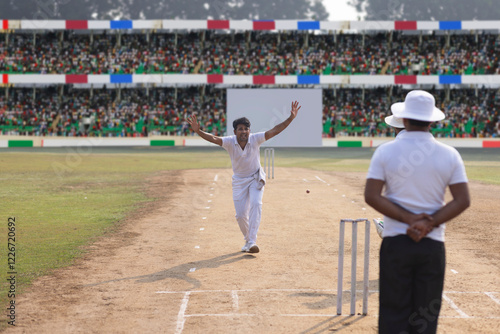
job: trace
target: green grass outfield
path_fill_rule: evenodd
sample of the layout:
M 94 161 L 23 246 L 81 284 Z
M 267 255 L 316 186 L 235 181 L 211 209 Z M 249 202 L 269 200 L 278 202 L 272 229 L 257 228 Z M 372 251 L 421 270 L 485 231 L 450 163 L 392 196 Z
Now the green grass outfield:
M 147 198 L 144 189 L 146 179 L 160 171 L 180 169 L 231 168 L 228 155 L 222 148 L 212 147 L 195 148 L 181 147 L 151 147 L 147 148 L 34 148 L 0 149 L 1 217 L 0 250 L 4 278 L 8 276 L 8 217 L 15 217 L 15 251 L 16 293 L 22 293 L 34 278 L 50 273 L 54 269 L 70 265 L 84 251 L 84 247 L 105 233 L 111 233 L 130 212 L 154 198 Z M 300 167 L 328 171 L 351 171 L 366 172 L 374 149 L 364 148 L 275 148 L 275 167 Z M 500 149 L 461 149 L 470 179 L 500 185 Z M 0 287 L 0 304 L 5 306 L 8 301 L 9 284 L 3 278 Z M 263 149 L 261 155 L 263 163 Z

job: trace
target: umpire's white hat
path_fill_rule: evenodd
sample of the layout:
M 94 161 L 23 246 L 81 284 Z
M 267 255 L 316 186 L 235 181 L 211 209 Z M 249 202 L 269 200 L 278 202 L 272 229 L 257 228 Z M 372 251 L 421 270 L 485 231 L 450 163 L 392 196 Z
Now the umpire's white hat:
M 391 106 L 391 110 L 394 116 L 402 119 L 404 118 L 422 121 L 431 122 L 443 120 L 446 117 L 442 111 L 435 107 L 435 99 L 430 93 L 420 90 L 413 90 L 407 94 L 404 102 L 395 103 Z
M 393 115 L 385 117 L 385 123 L 393 127 L 398 128 L 405 128 L 403 121 L 403 119 L 395 117 L 396 116 Z

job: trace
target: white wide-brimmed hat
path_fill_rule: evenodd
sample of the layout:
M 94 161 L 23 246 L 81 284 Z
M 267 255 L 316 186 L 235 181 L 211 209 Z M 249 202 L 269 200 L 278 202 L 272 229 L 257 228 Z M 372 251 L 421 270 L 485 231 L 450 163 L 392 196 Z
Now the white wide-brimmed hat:
M 404 102 L 395 103 L 391 106 L 391 110 L 394 116 L 402 119 L 405 118 L 428 122 L 441 121 L 446 117 L 442 111 L 435 107 L 435 99 L 430 93 L 420 90 L 413 90 L 407 94 Z
M 394 116 L 394 115 L 390 115 L 392 116 L 385 117 L 385 123 L 393 127 L 398 128 L 405 128 L 403 121 L 403 119 Z

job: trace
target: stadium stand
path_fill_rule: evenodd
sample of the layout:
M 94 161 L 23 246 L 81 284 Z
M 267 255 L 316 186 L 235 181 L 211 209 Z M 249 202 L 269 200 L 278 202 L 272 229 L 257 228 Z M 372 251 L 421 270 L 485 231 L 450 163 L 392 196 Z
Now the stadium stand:
M 189 128 L 185 120 L 186 116 L 196 112 L 207 130 L 216 134 L 226 133 L 225 114 L 225 90 L 210 85 L 185 88 L 125 89 L 79 89 L 68 86 L 52 86 L 40 89 L 28 88 L 10 88 L 8 97 L 0 96 L 0 130 L 2 134 L 75 136 L 111 136 L 130 137 L 154 135 L 189 135 Z M 345 136 L 394 136 L 393 130 L 385 125 L 384 117 L 390 115 L 389 109 L 392 102 L 404 100 L 407 90 L 401 86 L 366 89 L 357 88 L 323 89 L 323 133 L 324 137 Z M 496 89 L 454 89 L 449 91 L 438 89 L 431 91 L 436 97 L 436 103 L 448 116 L 445 121 L 436 123 L 432 131 L 437 137 L 500 137 L 499 109 L 500 105 L 500 92 Z
M 171 74 L 282 75 L 340 75 L 363 74 L 424 75 L 477 75 L 500 74 L 500 38 L 497 34 L 465 35 L 407 34 L 400 32 L 390 32 L 371 34 L 327 34 L 317 35 L 294 31 L 281 34 L 265 32 L 229 33 L 212 32 L 200 33 L 156 33 L 148 35 L 136 33 L 91 35 L 72 31 L 38 34 L 14 33 L 0 43 L 0 73 L 9 74 Z
M 437 124 L 432 133 L 442 137 L 500 137 L 500 125 L 498 112 L 500 79 L 500 47 L 499 24 L 491 21 L 435 22 L 407 21 L 353 22 L 282 21 L 52 21 L 47 22 L 0 20 L 0 84 L 4 85 L 0 98 L 0 130 L 1 134 L 52 136 L 114 136 L 127 137 L 155 135 L 189 135 L 189 128 L 184 120 L 186 115 L 197 112 L 207 130 L 223 135 L 226 131 L 225 116 L 225 88 L 231 84 L 243 87 L 258 87 L 269 85 L 285 85 L 289 87 L 319 87 L 323 89 L 323 136 L 392 136 L 394 132 L 383 123 L 392 102 L 403 100 L 407 90 L 421 87 L 433 91 L 438 105 L 448 116 L 446 121 Z
M 41 89 L 27 88 L 10 89 L 9 96 L 0 97 L 0 131 L 4 134 L 36 135 L 47 136 L 53 135 L 64 136 L 114 136 L 125 137 L 148 136 L 148 134 L 163 135 L 187 135 L 190 129 L 184 118 L 193 113 L 198 113 L 201 122 L 208 131 L 218 134 L 225 132 L 225 90 L 209 86 L 199 86 L 180 89 L 172 88 L 140 89 L 136 88 L 119 90 L 105 88 L 92 90 L 75 88 L 68 86 L 50 86 Z

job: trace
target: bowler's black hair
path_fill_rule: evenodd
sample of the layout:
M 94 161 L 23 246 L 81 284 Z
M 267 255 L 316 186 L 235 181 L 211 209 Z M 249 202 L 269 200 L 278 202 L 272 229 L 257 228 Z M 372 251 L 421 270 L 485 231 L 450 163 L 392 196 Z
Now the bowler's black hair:
M 246 127 L 250 128 L 250 121 L 245 117 L 241 117 L 243 118 L 239 118 L 233 121 L 233 129 L 236 130 L 238 125 L 241 124 L 245 125 Z
M 420 127 L 428 127 L 431 123 L 432 122 L 423 121 L 412 119 L 408 119 L 410 124 L 410 125 Z

